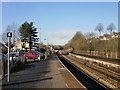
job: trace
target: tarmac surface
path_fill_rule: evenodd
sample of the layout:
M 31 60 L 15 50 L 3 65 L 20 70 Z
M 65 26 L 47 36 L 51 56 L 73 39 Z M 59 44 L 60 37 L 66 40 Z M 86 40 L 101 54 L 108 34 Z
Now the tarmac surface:
M 7 81 L 7 77 L 4 78 L 2 82 L 2 86 L 3 90 L 5 88 L 82 88 L 87 89 L 74 77 L 60 61 L 56 56 L 54 53 L 53 55 L 49 56 L 47 60 L 43 60 L 39 61 L 37 59 L 34 63 L 34 60 L 30 60 L 29 62 L 29 59 L 27 64 L 26 64 L 24 69 L 16 72 L 11 73 L 10 76 L 10 80 L 9 84 Z

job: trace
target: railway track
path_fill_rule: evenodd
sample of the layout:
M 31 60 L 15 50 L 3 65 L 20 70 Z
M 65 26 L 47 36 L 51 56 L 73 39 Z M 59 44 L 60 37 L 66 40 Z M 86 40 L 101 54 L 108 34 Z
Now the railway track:
M 88 74 L 89 72 L 90 76 L 91 74 L 93 78 L 94 77 L 98 80 L 99 78 L 99 81 L 103 83 L 107 86 L 111 88 L 120 88 L 120 81 L 119 83 L 120 79 L 119 74 L 117 73 L 115 73 L 109 70 L 102 67 L 97 67 L 99 66 L 88 63 L 85 64 L 84 60 L 73 57 L 69 55 L 63 55 L 63 57 L 67 58 L 70 62 L 75 63 L 73 64 L 80 68 L 82 68 L 83 71 L 87 71 Z
M 95 79 L 93 78 L 89 75 L 80 69 L 78 68 L 73 64 L 60 55 L 57 54 L 58 57 L 61 61 L 68 69 L 81 83 L 88 89 L 95 89 L 108 90 L 112 90 Z
M 94 66 L 97 66 L 98 67 L 99 66 L 100 68 L 103 68 L 105 70 L 109 71 L 109 72 L 116 74 L 117 76 L 120 76 L 119 71 L 120 70 L 119 64 L 120 65 L 119 62 L 118 63 L 114 63 L 115 61 L 114 62 L 110 62 L 111 60 L 110 61 L 106 61 L 104 60 L 105 58 L 103 60 L 102 59 L 96 59 L 94 57 L 91 57 L 89 58 L 89 57 L 86 57 L 82 55 L 73 54 L 72 53 L 69 56 L 76 57 L 76 58 L 85 62 L 85 61 L 90 63 L 91 62 L 91 64 L 94 64 Z M 117 62 L 118 60 L 116 60 Z M 106 58 L 108 60 L 108 59 Z M 96 64 L 96 65 L 95 65 Z
M 119 78 L 120 74 L 118 73 L 116 73 L 110 70 L 103 67 L 102 67 L 92 64 L 87 63 L 85 66 L 89 68 L 93 69 L 93 70 L 105 75 L 106 76 L 112 78 L 117 81 L 119 82 L 120 80 L 120 76 Z M 76 62 L 81 64 L 84 65 L 84 60 L 78 60 L 80 59 L 75 60 L 75 59 L 75 58 L 68 56 L 73 59 L 74 59 L 75 62 L 76 61 Z

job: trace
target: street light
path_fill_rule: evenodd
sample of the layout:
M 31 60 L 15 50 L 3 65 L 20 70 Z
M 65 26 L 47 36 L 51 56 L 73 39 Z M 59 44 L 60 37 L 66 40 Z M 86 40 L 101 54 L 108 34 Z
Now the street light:
M 44 40 L 46 41 L 46 48 L 45 59 L 47 58 L 48 54 L 48 39 L 45 38 Z
M 41 29 L 40 27 L 39 34 L 39 52 L 41 52 L 41 46 L 40 48 L 41 40 Z M 39 54 L 39 61 L 41 59 Z

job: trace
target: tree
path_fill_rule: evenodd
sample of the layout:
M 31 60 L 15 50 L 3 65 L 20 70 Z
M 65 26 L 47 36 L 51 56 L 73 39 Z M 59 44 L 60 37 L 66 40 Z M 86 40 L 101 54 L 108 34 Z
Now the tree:
M 96 34 L 93 32 L 89 32 L 85 34 L 85 36 L 87 40 L 87 47 L 89 51 L 94 51 L 95 50 L 96 38 L 95 40 Z
M 5 31 L 6 32 L 3 32 L 2 36 L 2 40 L 5 44 L 8 40 L 6 35 L 8 34 L 6 33 L 11 31 L 11 29 L 9 25 L 8 25 Z
M 24 25 L 23 23 L 19 29 L 20 34 L 21 38 L 21 39 L 23 42 L 29 39 L 29 35 L 30 31 L 29 32 L 30 27 L 29 23 L 26 21 L 25 23 L 24 21 Z
M 67 46 L 69 46 L 74 49 L 79 50 L 85 50 L 86 48 L 86 44 L 87 46 L 86 42 L 87 43 L 84 35 L 80 32 L 76 32 L 76 33 L 73 37 L 68 43 Z
M 112 22 L 107 28 L 107 29 L 112 35 L 113 30 L 115 30 L 116 29 L 114 24 Z
M 39 33 L 35 31 L 38 29 L 33 26 L 33 22 L 28 23 L 26 20 L 21 26 L 19 29 L 20 34 L 21 38 L 22 41 L 25 42 L 29 42 L 30 51 L 31 49 L 33 44 L 38 41 L 38 38 L 34 38 L 38 36 L 35 34 Z
M 0 38 L 0 43 L 2 40 L 2 38 Z M 0 37 L 2 37 L 2 34 L 0 34 Z
M 109 45 L 112 47 L 110 48 L 111 50 L 109 51 L 114 52 L 116 51 L 115 48 L 117 44 L 116 41 L 118 41 L 114 38 L 111 38 L 111 40 L 108 40 L 112 42 L 109 42 Z M 110 33 L 111 35 L 114 29 L 115 30 L 116 29 L 114 24 L 112 22 L 107 28 L 107 29 Z
M 2 40 L 5 44 L 8 40 L 8 39 L 6 35 L 7 35 L 7 32 L 12 32 L 12 38 L 11 39 L 14 45 L 14 42 L 20 38 L 20 37 L 18 29 L 18 25 L 17 25 L 13 23 L 13 24 L 7 26 L 6 30 L 3 32 L 2 36 Z
M 104 24 L 100 23 L 96 26 L 95 30 L 97 30 L 100 34 L 101 36 L 101 32 L 102 32 L 104 28 L 103 29 L 103 25 Z
M 18 29 L 19 29 L 18 25 L 13 23 L 11 26 L 11 27 L 13 34 L 13 45 L 15 42 L 16 41 L 19 39 L 20 39 L 20 35 Z
M 96 37 L 96 34 L 93 32 L 89 32 L 85 34 L 86 39 L 91 39 Z

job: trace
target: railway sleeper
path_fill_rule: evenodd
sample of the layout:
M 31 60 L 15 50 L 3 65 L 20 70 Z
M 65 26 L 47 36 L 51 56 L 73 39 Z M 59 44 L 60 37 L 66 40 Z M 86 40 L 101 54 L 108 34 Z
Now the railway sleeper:
M 87 58 L 83 56 L 77 56 L 73 54 L 69 53 L 71 54 L 68 54 L 76 58 L 81 59 L 84 61 L 87 61 L 87 63 L 99 65 L 101 67 L 103 67 L 117 73 L 119 73 L 120 69 L 120 67 L 118 66 L 116 67 L 113 65 L 108 64 L 104 63 L 101 61 L 96 60 L 91 58 Z
M 109 88 L 119 88 L 118 84 L 115 83 L 114 82 L 113 80 L 111 80 L 111 78 L 109 78 L 107 76 L 104 76 L 100 74 L 96 75 L 96 72 L 93 71 L 91 73 L 90 70 L 89 71 L 83 67 L 83 66 L 81 67 L 80 66 L 76 66 L 79 67 L 82 70 L 91 76 L 94 77 L 94 78 L 105 85 L 108 86 Z M 72 64 L 77 65 L 75 63 Z M 65 56 L 61 55 L 66 58 Z M 106 77 L 108 78 L 106 79 Z M 103 78 L 103 77 L 105 77 Z M 68 58 L 67 59 L 68 59 Z M 93 72 L 94 72 L 94 73 Z M 108 79 L 108 80 L 107 79 Z

